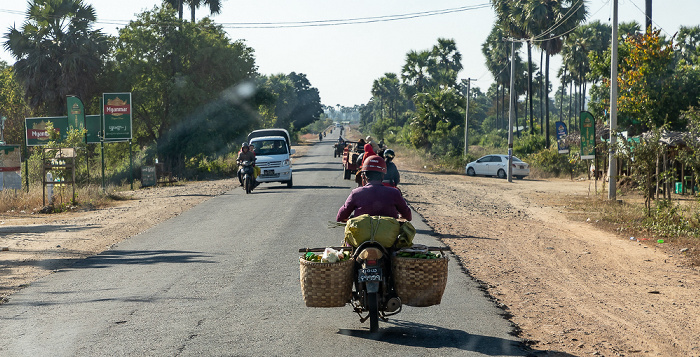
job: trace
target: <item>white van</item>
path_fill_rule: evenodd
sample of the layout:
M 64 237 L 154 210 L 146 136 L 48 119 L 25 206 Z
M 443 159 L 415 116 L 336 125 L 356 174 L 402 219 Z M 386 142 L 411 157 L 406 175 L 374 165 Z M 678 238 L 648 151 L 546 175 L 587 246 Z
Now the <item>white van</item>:
M 295 150 L 291 148 L 291 143 L 289 133 L 284 129 L 262 129 L 251 132 L 248 136 L 247 140 L 250 145 L 254 145 L 256 154 L 256 166 L 260 168 L 260 174 L 257 178 L 257 182 L 278 182 L 285 183 L 290 189 L 293 185 L 291 155 L 295 154 Z

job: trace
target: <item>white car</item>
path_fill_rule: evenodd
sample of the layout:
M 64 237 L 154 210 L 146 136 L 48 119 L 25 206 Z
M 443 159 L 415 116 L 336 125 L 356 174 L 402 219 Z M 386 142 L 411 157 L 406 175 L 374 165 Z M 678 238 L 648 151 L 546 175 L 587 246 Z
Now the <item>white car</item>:
M 260 174 L 255 181 L 262 183 L 273 182 L 281 182 L 285 184 L 290 188 L 293 187 L 293 182 L 291 156 L 295 153 L 295 149 L 291 148 L 291 143 L 289 133 L 284 129 L 262 129 L 251 132 L 248 136 L 248 140 L 249 144 L 254 145 L 256 154 L 256 164 L 260 169 Z
M 467 164 L 465 170 L 467 175 L 472 176 L 479 175 L 492 176 L 496 176 L 500 178 L 507 178 L 507 173 L 508 155 L 487 155 Z M 522 179 L 530 173 L 528 164 L 513 156 L 512 159 L 512 175 L 518 179 Z

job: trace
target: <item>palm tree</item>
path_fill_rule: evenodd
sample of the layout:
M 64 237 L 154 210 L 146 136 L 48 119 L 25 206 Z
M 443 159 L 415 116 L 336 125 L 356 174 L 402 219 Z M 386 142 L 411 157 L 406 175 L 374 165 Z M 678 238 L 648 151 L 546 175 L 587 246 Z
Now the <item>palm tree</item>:
M 601 56 L 610 44 L 610 38 L 609 34 L 611 30 L 609 25 L 601 23 L 597 20 L 588 24 L 578 27 L 565 38 L 562 51 L 562 57 L 564 65 L 570 73 L 570 76 L 578 88 L 578 93 L 581 93 L 582 100 L 578 102 L 577 110 L 582 110 L 585 106 L 585 101 L 586 85 L 589 80 L 589 74 L 591 70 L 589 55 L 592 51 Z
M 67 95 L 76 94 L 84 100 L 89 99 L 96 89 L 96 78 L 103 68 L 103 58 L 109 50 L 108 38 L 98 30 L 90 29 L 96 18 L 94 7 L 84 4 L 82 0 L 34 0 L 29 3 L 26 20 L 21 29 L 14 27 L 9 28 L 4 46 L 16 60 L 14 68 L 17 77 L 26 90 L 25 95 L 30 106 L 34 108 L 44 105 L 50 113 L 59 115 L 65 111 L 65 99 Z
M 512 37 L 518 39 L 528 39 L 536 35 L 528 31 L 533 30 L 535 26 L 532 22 L 533 18 L 524 11 L 526 3 L 531 0 L 491 0 L 497 16 L 499 25 Z M 530 128 L 530 133 L 534 135 L 533 108 L 533 91 L 532 86 L 533 80 L 532 75 L 533 71 L 532 58 L 532 41 L 527 41 L 528 63 L 528 87 L 527 91 L 529 100 Z
M 550 147 L 549 112 L 549 67 L 550 57 L 559 53 L 562 49 L 562 37 L 571 31 L 586 18 L 587 12 L 584 0 L 532 0 L 524 3 L 525 8 L 522 11 L 533 21 L 528 21 L 527 24 L 533 27 L 527 32 L 537 34 L 531 40 L 546 52 L 545 71 L 545 116 L 546 146 Z
M 434 59 L 435 66 L 429 68 L 432 78 L 434 78 L 438 85 L 453 87 L 457 85 L 456 79 L 457 79 L 458 72 L 462 70 L 461 57 L 462 59 L 461 53 L 457 50 L 455 41 L 451 39 L 438 38 L 438 44 L 433 47 L 431 55 Z
M 210 14 L 219 14 L 221 11 L 221 0 L 186 0 L 191 10 L 191 22 L 194 23 L 195 21 L 195 10 L 203 5 L 207 5 L 210 10 Z
M 401 75 L 402 81 L 402 88 L 407 97 L 412 99 L 415 94 L 422 93 L 431 86 L 432 79 L 429 71 L 432 66 L 433 59 L 431 57 L 431 53 L 426 51 L 417 52 L 413 50 L 406 55 L 406 62 L 403 67 Z

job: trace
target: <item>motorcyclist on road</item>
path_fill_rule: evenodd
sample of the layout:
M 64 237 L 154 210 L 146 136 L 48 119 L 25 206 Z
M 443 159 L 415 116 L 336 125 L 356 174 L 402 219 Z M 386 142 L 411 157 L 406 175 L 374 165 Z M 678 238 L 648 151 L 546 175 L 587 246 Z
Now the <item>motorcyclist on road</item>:
M 386 162 L 387 168 L 387 172 L 383 180 L 383 184 L 387 186 L 395 187 L 399 184 L 400 180 L 400 175 L 398 170 L 396 166 L 393 162 L 395 155 L 394 151 L 390 149 L 386 149 L 384 152 L 384 158 Z
M 386 172 L 386 164 L 384 159 L 375 155 L 367 158 L 362 167 L 362 176 L 367 183 L 364 186 L 353 189 L 345 203 L 339 210 L 336 217 L 336 221 L 341 222 L 345 222 L 353 212 L 355 216 L 366 214 L 373 216 L 384 216 L 397 218 L 401 217 L 409 221 L 412 219 L 411 211 L 406 202 L 399 191 L 393 188 L 385 186 L 381 183 Z
M 241 149 L 238 154 L 236 161 L 239 166 L 238 174 L 238 178 L 242 187 L 243 184 L 243 173 L 241 165 L 243 161 L 250 161 L 254 163 L 256 158 L 255 157 L 255 153 L 251 152 L 247 141 L 241 144 Z

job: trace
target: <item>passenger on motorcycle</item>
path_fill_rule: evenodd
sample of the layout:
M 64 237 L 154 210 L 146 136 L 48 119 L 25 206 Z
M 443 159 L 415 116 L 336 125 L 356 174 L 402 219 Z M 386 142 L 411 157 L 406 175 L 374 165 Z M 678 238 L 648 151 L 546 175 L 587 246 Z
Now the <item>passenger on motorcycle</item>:
M 237 161 L 239 167 L 243 161 L 248 161 L 255 162 L 255 153 L 251 152 L 247 141 L 241 144 L 241 149 L 238 154 Z M 243 185 L 243 172 L 240 167 L 238 171 L 238 178 L 241 185 Z M 258 175 L 253 175 L 256 176 Z
M 387 172 L 383 180 L 384 185 L 393 187 L 397 187 L 400 181 L 400 175 L 398 170 L 396 166 L 393 162 L 395 155 L 394 151 L 390 149 L 386 149 L 384 152 L 384 157 L 387 167 Z
M 399 215 L 403 218 L 410 221 L 412 217 L 411 211 L 406 202 L 399 191 L 393 188 L 382 185 L 383 176 L 386 172 L 386 165 L 385 160 L 380 157 L 375 155 L 367 158 L 362 167 L 362 175 L 366 183 L 364 186 L 353 189 L 345 203 L 339 210 L 336 217 L 336 221 L 341 222 L 345 222 L 354 211 L 354 216 L 359 216 L 363 214 L 368 214 L 372 216 L 383 216 L 399 218 Z
M 363 167 L 366 158 L 377 155 L 374 151 L 371 144 L 368 143 L 364 145 L 364 149 L 363 153 L 358 156 L 356 164 L 357 167 Z M 355 181 L 359 186 L 363 186 L 366 182 L 362 177 L 361 171 L 358 170 L 356 174 Z

